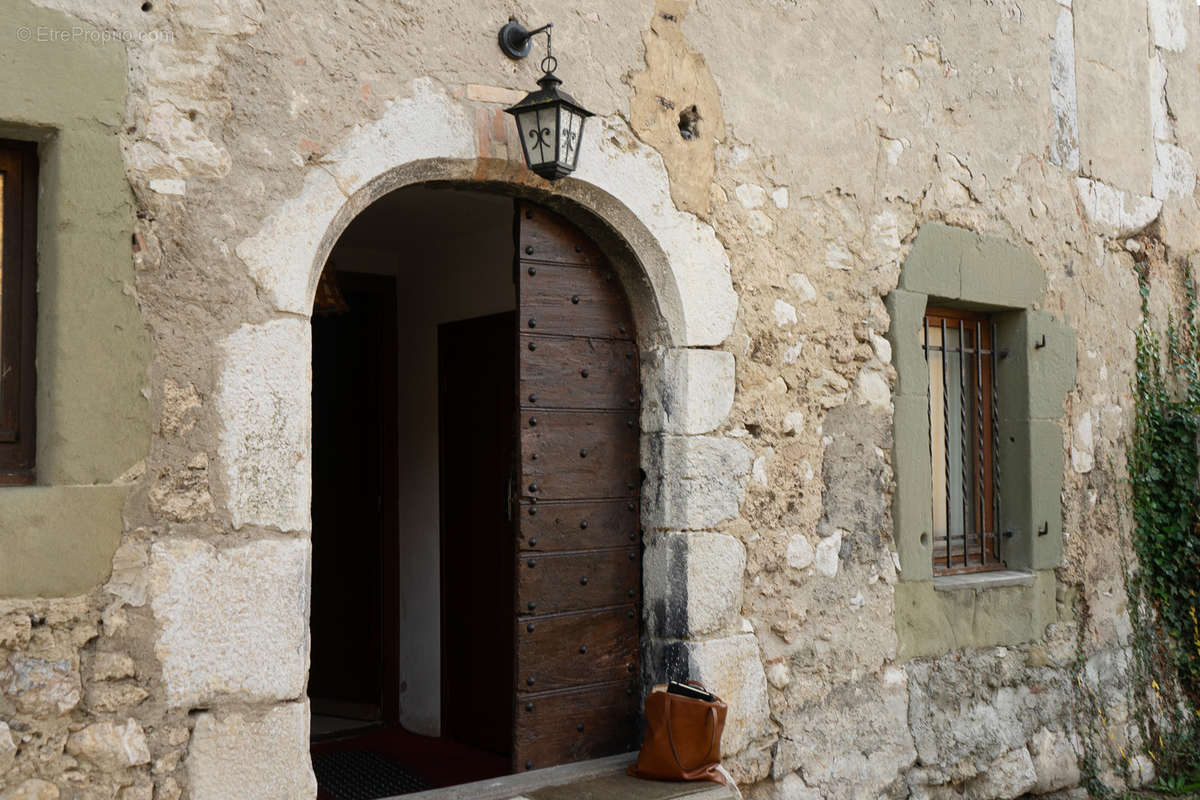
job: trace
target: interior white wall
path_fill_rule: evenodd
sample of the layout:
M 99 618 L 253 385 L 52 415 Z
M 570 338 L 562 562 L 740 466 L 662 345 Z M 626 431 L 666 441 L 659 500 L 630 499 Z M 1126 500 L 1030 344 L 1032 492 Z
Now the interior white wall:
M 394 274 L 398 275 L 399 363 L 399 593 L 401 721 L 407 730 L 426 735 L 439 735 L 441 702 L 437 348 L 438 324 L 515 309 L 515 289 L 512 282 L 512 199 L 501 196 L 444 189 L 411 188 L 388 194 L 367 209 L 349 226 L 331 255 L 339 270 Z

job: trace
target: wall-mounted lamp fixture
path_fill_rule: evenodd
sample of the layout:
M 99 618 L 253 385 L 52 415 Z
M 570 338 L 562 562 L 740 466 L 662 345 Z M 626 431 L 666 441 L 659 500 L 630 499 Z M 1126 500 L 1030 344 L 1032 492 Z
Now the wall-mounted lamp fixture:
M 585 109 L 572 97 L 558 88 L 563 82 L 553 74 L 558 62 L 552 54 L 551 33 L 552 23 L 530 31 L 511 18 L 499 31 L 499 44 L 504 53 L 515 60 L 529 55 L 531 47 L 530 40 L 535 35 L 545 32 L 547 39 L 547 54 L 541 64 L 544 75 L 537 82 L 541 88 L 504 111 L 515 117 L 527 168 L 552 182 L 573 172 L 577 165 L 585 120 L 593 114 Z

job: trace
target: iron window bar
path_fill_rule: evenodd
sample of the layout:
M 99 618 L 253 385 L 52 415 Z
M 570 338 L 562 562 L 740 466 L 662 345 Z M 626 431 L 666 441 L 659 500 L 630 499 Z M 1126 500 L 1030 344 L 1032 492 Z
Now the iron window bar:
M 951 320 L 930 308 L 923 321 L 922 348 L 931 382 L 940 377 L 945 518 L 944 531 L 934 533 L 934 574 L 952 574 L 1000 569 L 1005 566 L 1000 553 L 1000 521 L 998 408 L 996 326 L 992 321 L 971 314 Z M 954 511 L 956 498 L 952 478 L 952 393 L 957 393 L 959 446 L 960 452 L 962 521 L 955 526 Z M 935 453 L 933 430 L 935 425 L 934 392 L 930 391 L 929 411 L 931 464 Z M 931 368 L 931 354 L 937 354 L 940 368 Z M 940 343 L 931 342 L 930 333 L 940 334 Z M 951 358 L 958 358 L 956 368 L 950 365 Z M 958 342 L 950 341 L 955 334 Z

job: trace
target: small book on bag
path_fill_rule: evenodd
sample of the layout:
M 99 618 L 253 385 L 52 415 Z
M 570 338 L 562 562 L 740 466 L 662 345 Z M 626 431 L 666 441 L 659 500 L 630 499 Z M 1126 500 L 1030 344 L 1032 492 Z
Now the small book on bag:
M 707 702 L 713 702 L 716 698 L 713 694 L 697 684 L 685 683 L 670 681 L 667 688 L 669 693 Z

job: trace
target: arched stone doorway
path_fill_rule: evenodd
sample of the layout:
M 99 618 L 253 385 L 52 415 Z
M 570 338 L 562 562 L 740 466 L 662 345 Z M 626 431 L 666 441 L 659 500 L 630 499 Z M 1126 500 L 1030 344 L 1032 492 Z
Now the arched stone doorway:
M 599 119 L 586 139 L 578 173 L 551 188 L 483 143 L 500 111 L 457 100 L 418 79 L 409 98 L 397 101 L 379 121 L 355 130 L 316 167 L 309 169 L 302 190 L 268 217 L 259 232 L 235 247 L 257 286 L 264 314 L 238 328 L 222 342 L 221 388 L 214 403 L 221 430 L 215 474 L 224 508 L 235 528 L 266 533 L 259 549 L 286 551 L 299 581 L 305 581 L 311 493 L 311 342 L 308 319 L 320 271 L 338 237 L 358 212 L 386 193 L 414 183 L 463 182 L 482 188 L 498 185 L 564 212 L 609 253 L 628 295 L 638 329 L 643 391 L 641 465 L 646 473 L 641 517 L 647 544 L 643 573 L 645 654 L 643 679 L 660 679 L 667 661 L 725 690 L 734 710 L 726 727 L 726 748 L 735 753 L 756 733 L 765 715 L 765 684 L 754 638 L 739 621 L 744 550 L 732 537 L 705 532 L 737 514 L 751 460 L 748 449 L 731 437 L 708 435 L 723 423 L 731 407 L 734 383 L 732 355 L 715 349 L 731 332 L 738 302 L 729 277 L 728 259 L 710 226 L 673 206 L 666 171 L 658 155 L 639 143 L 620 119 Z M 276 703 L 300 698 L 293 687 L 304 685 L 308 654 L 274 647 L 269 677 L 260 676 L 262 657 L 252 651 L 223 660 L 221 682 L 260 688 L 240 695 Z M 183 696 L 196 678 L 183 660 L 163 666 L 167 687 Z
M 417 781 L 435 787 L 625 752 L 637 745 L 641 565 L 638 344 L 632 314 L 611 262 L 585 234 L 561 215 L 530 202 L 466 189 L 417 185 L 395 191 L 366 208 L 340 237 L 320 277 L 313 317 L 313 562 L 309 696 L 313 716 L 314 760 L 318 782 L 334 797 L 350 766 L 367 757 L 391 762 L 400 782 L 379 790 L 394 795 Z

